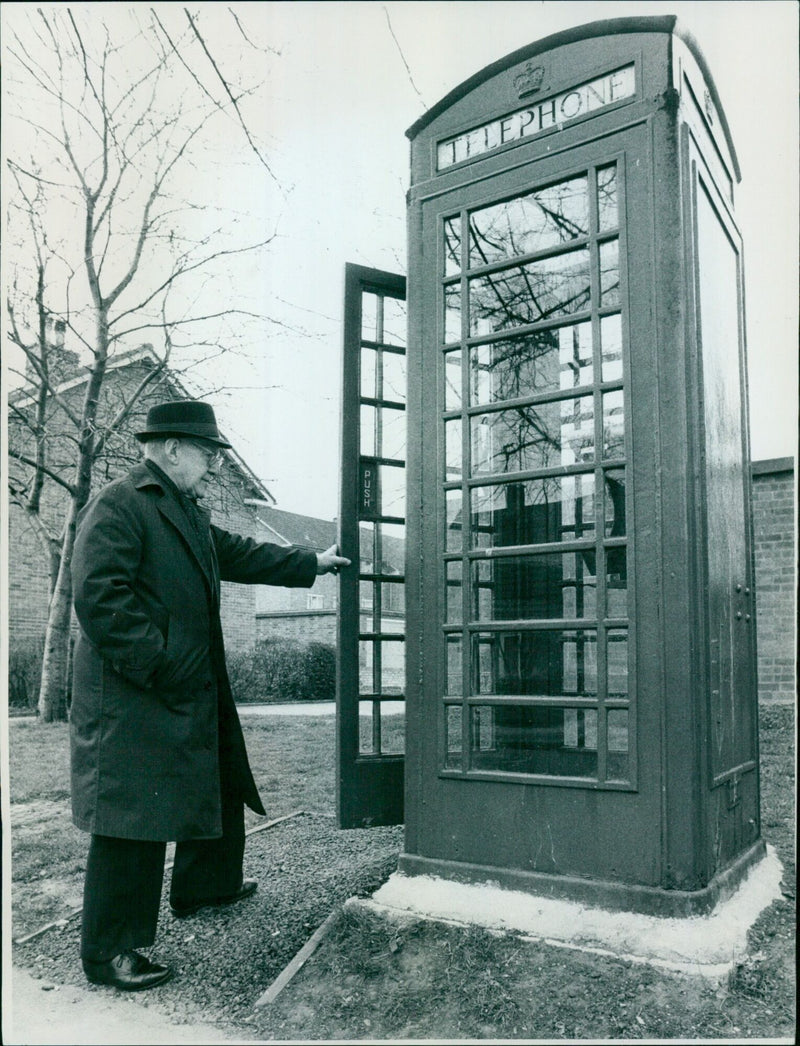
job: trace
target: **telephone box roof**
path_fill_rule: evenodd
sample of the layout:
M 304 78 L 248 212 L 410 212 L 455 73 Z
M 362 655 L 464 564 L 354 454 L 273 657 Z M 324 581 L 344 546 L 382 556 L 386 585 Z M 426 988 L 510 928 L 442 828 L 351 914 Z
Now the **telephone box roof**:
M 691 32 L 682 25 L 674 15 L 638 16 L 601 20 L 560 31 L 521 48 L 490 64 L 458 85 L 423 114 L 405 133 L 412 140 L 437 117 L 454 103 L 487 80 L 508 68 L 555 48 L 588 39 L 619 34 L 646 33 L 661 33 L 678 36 L 687 46 L 693 55 L 704 77 L 718 114 L 731 155 L 737 180 L 741 181 L 741 172 L 726 116 L 712 75 L 702 50 Z

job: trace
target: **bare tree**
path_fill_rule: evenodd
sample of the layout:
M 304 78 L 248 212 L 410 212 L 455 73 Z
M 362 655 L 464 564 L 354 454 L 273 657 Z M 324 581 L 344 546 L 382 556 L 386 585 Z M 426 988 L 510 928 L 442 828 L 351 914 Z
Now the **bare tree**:
M 137 11 L 125 10 L 124 21 L 97 5 L 81 24 L 70 9 L 29 10 L 7 47 L 8 95 L 18 103 L 10 141 L 8 164 L 14 191 L 8 214 L 12 260 L 7 302 L 9 339 L 26 363 L 25 395 L 10 402 L 9 483 L 11 501 L 27 514 L 50 560 L 51 590 L 39 700 L 39 716 L 47 721 L 66 717 L 71 606 L 71 564 L 77 517 L 89 498 L 95 466 L 112 452 L 112 446 L 145 392 L 162 379 L 174 353 L 203 358 L 230 348 L 253 312 L 213 297 L 209 288 L 241 258 L 266 246 L 270 239 L 218 218 L 191 185 L 202 186 L 203 158 L 216 120 L 244 128 L 243 149 L 255 154 L 260 166 L 253 177 L 275 179 L 244 120 L 241 103 L 251 89 L 227 81 L 202 32 L 200 22 L 187 11 L 176 13 L 184 22 L 168 30 L 154 11 L 141 23 Z M 144 339 L 151 345 L 154 361 L 138 383 L 116 402 L 102 392 L 112 359 Z M 64 365 L 81 363 L 80 398 L 64 393 Z M 45 490 L 59 487 L 67 513 L 46 509 Z M 250 46 L 237 19 L 241 47 Z

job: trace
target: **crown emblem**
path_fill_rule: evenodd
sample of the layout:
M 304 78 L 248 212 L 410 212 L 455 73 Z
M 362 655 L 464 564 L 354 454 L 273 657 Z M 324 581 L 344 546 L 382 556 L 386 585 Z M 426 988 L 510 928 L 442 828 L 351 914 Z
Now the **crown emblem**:
M 706 87 L 704 94 L 704 106 L 706 114 L 710 123 L 714 123 L 714 105 L 710 93 Z
M 540 89 L 544 75 L 544 67 L 540 66 L 535 66 L 531 63 L 528 63 L 521 72 L 514 76 L 513 81 L 519 97 L 538 91 Z

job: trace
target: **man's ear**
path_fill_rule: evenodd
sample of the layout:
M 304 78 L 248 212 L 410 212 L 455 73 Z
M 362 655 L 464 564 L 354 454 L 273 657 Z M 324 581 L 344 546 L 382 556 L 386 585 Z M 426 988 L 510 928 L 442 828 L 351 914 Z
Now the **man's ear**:
M 165 455 L 168 461 L 173 464 L 177 464 L 178 454 L 178 449 L 181 441 L 175 437 L 168 437 L 164 443 L 164 449 Z

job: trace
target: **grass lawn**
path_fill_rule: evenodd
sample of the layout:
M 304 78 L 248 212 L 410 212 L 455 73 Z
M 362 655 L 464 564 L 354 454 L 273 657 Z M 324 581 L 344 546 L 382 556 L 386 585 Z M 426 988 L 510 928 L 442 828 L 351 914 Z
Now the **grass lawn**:
M 721 985 L 600 956 L 569 951 L 515 937 L 421 921 L 399 928 L 360 908 L 345 908 L 318 950 L 272 1005 L 253 1011 L 253 1003 L 317 925 L 326 903 L 317 897 L 313 911 L 299 916 L 304 894 L 299 878 L 288 888 L 287 855 L 305 855 L 307 882 L 322 880 L 328 896 L 344 897 L 355 888 L 333 858 L 340 836 L 354 855 L 373 847 L 384 876 L 401 837 L 377 828 L 353 835 L 334 829 L 334 717 L 243 717 L 247 746 L 270 818 L 302 809 L 313 815 L 253 837 L 253 860 L 260 846 L 277 848 L 281 859 L 264 856 L 262 887 L 266 904 L 270 875 L 276 876 L 268 933 L 258 930 L 254 950 L 224 972 L 231 985 L 225 992 L 211 993 L 208 976 L 192 982 L 189 964 L 150 1006 L 174 1006 L 183 998 L 202 1008 L 205 1015 L 255 1039 L 530 1039 L 757 1039 L 793 1037 L 795 991 L 794 708 L 776 705 L 761 710 L 762 822 L 764 839 L 776 849 L 785 869 L 783 897 L 762 914 L 750 933 L 750 955 Z M 87 839 L 69 823 L 67 726 L 12 719 L 9 730 L 15 937 L 63 915 L 80 889 Z M 15 960 L 49 976 L 73 976 L 75 941 L 75 922 L 62 932 L 49 932 L 16 950 Z M 232 939 L 209 924 L 201 947 L 214 955 L 218 973 Z M 270 966 L 263 940 L 285 942 Z M 201 940 L 174 940 L 180 957 Z M 162 948 L 171 947 L 175 931 L 165 926 Z M 288 940 L 292 917 L 298 922 L 297 935 Z

